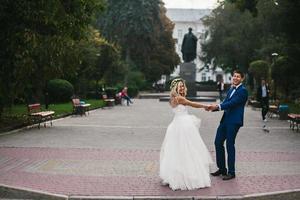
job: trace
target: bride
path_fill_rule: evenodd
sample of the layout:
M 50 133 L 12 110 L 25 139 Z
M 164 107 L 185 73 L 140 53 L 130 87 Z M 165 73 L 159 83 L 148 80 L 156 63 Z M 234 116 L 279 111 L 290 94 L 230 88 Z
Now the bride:
M 175 114 L 173 121 L 169 124 L 160 152 L 160 172 L 159 174 L 163 185 L 168 185 L 173 190 L 191 190 L 199 188 L 209 187 L 211 186 L 211 182 L 209 174 L 209 166 L 212 162 L 210 154 L 199 133 L 200 120 L 193 115 L 188 114 L 186 106 L 189 106 L 197 108 L 206 108 L 206 105 L 190 101 L 185 98 L 187 90 L 183 79 L 179 78 L 173 80 L 170 87 L 171 91 L 170 96 L 170 104 Z

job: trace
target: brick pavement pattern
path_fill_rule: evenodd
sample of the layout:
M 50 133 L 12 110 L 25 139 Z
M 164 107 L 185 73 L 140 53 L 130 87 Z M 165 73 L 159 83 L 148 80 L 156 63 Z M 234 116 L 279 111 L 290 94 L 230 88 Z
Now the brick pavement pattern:
M 239 196 L 286 191 L 300 191 L 300 134 L 289 130 L 289 122 L 271 118 L 268 123 L 269 133 L 263 131 L 260 113 L 247 106 L 245 116 L 245 124 L 238 134 L 236 142 L 237 156 L 237 178 L 229 181 L 224 182 L 218 177 L 212 177 L 212 186 L 208 188 L 190 191 L 172 191 L 168 187 L 160 185 L 160 180 L 158 176 L 159 164 L 159 150 L 167 127 L 173 116 L 171 109 L 166 102 L 150 99 L 137 99 L 132 106 L 116 106 L 111 109 L 100 109 L 91 111 L 90 115 L 82 117 L 69 117 L 54 121 L 53 127 L 37 129 L 37 128 L 26 129 L 11 133 L 7 133 L 0 135 L 0 185 L 24 188 L 56 194 L 71 196 L 133 196 L 137 197 L 154 196 L 219 197 Z M 213 144 L 216 129 L 222 113 L 210 113 L 200 109 L 190 108 L 190 113 L 202 119 L 200 133 L 214 158 L 215 154 Z M 216 170 L 215 166 L 211 166 L 211 171 Z

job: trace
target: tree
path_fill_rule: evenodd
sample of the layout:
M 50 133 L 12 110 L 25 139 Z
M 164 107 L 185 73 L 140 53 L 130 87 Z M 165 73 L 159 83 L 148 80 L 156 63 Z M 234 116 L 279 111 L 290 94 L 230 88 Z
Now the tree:
M 261 78 L 263 78 L 267 79 L 269 77 L 270 65 L 266 61 L 262 60 L 257 60 L 250 63 L 249 71 L 253 76 L 255 79 L 257 83 L 259 83 Z
M 245 72 L 247 72 L 249 65 L 250 61 L 254 59 L 254 52 L 258 45 L 258 33 L 256 28 L 256 24 L 251 14 L 247 11 L 241 13 L 239 9 L 229 3 L 225 2 L 223 6 L 220 6 L 213 11 L 211 16 L 207 17 L 203 20 L 204 24 L 208 27 L 208 31 L 205 40 L 201 44 L 203 54 L 199 58 L 207 64 L 213 60 L 215 66 L 220 66 L 224 68 L 229 68 L 232 70 L 239 68 Z
M 247 72 L 247 65 L 253 60 L 264 60 L 269 63 L 273 62 L 271 54 L 276 53 L 281 56 L 286 57 L 286 63 L 284 66 L 294 73 L 288 74 L 289 84 L 284 84 L 288 88 L 284 88 L 286 95 L 290 94 L 289 90 L 300 90 L 298 82 L 300 74 L 299 66 L 300 64 L 300 41 L 297 29 L 300 25 L 300 2 L 292 0 L 256 0 L 251 2 L 250 0 L 225 0 L 222 4 L 213 11 L 213 15 L 205 19 L 204 22 L 208 27 L 207 40 L 202 44 L 203 54 L 201 58 L 205 63 L 209 63 L 213 58 L 216 64 L 224 67 L 231 66 L 242 66 L 246 67 L 245 71 Z M 273 74 L 278 74 L 274 72 Z
M 151 83 L 155 82 L 160 79 L 162 74 L 166 74 L 168 75 L 173 72 L 175 67 L 180 63 L 180 59 L 175 49 L 175 42 L 172 36 L 174 27 L 174 23 L 166 16 L 166 10 L 162 5 L 160 8 L 160 17 L 162 24 L 162 28 L 157 27 L 158 33 L 155 39 L 155 44 L 153 50 L 149 52 L 149 62 L 147 66 L 144 62 L 144 68 L 142 68 L 142 71 L 145 75 L 147 81 Z
M 255 17 L 257 13 L 257 10 L 256 5 L 258 0 L 225 0 L 228 2 L 235 4 L 236 7 L 243 12 L 243 11 L 247 10 L 251 12 Z
M 0 6 L 0 40 L 1 44 L 0 49 L 0 64 L 1 68 L 0 73 L 0 96 L 5 94 L 5 105 L 11 105 L 17 96 L 23 96 L 25 91 L 32 90 L 40 97 L 47 82 L 47 81 L 55 77 L 61 77 L 71 73 L 76 74 L 76 64 L 80 62 L 76 56 L 76 43 L 84 37 L 89 24 L 91 24 L 96 14 L 104 8 L 104 0 L 71 0 L 35 1 L 31 0 L 27 1 L 15 0 L 16 1 L 2 0 Z
M 160 78 L 161 74 L 165 73 L 169 74 L 179 62 L 179 59 L 175 52 L 174 46 L 174 42 L 172 38 L 172 33 L 173 25 L 167 18 L 165 15 L 165 9 L 161 0 L 151 0 L 147 1 L 141 0 L 126 0 L 122 1 L 114 0 L 109 0 L 106 13 L 101 17 L 98 24 L 104 35 L 109 41 L 117 42 L 121 46 L 123 58 L 125 60 L 129 67 L 135 66 L 137 71 L 141 71 L 149 82 Z
M 295 72 L 297 75 L 297 71 L 294 71 L 294 67 L 288 57 L 282 56 L 280 56 L 280 57 L 276 59 L 272 67 L 272 77 L 274 80 L 275 87 L 281 89 L 284 93 L 285 98 L 287 99 L 290 95 L 293 90 L 295 90 L 299 89 L 299 82 L 300 84 L 299 77 L 295 80 Z
M 287 99 L 293 91 L 300 89 L 299 83 L 300 69 L 299 71 L 300 59 L 300 41 L 297 28 L 300 26 L 299 14 L 300 6 L 300 2 L 291 0 L 275 0 L 277 1 L 260 0 L 257 4 L 258 15 L 257 19 L 261 28 L 262 32 L 261 48 L 259 50 L 261 57 L 263 57 L 270 60 L 271 54 L 275 52 L 281 56 L 277 59 L 276 59 L 272 70 L 274 70 L 273 75 L 275 86 L 282 90 Z M 294 96 L 293 98 L 299 97 L 299 93 L 298 96 Z M 288 83 L 284 81 L 288 79 Z

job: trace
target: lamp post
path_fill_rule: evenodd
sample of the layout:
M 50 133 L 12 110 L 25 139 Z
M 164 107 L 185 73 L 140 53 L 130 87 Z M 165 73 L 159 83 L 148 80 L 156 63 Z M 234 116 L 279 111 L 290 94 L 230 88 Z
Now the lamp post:
M 277 85 L 276 78 L 274 79 L 272 79 L 274 90 L 274 99 L 276 102 L 277 96 Z M 272 58 L 272 66 L 274 67 L 276 59 L 279 55 L 279 54 L 275 52 L 271 54 Z M 270 68 L 270 71 L 269 72 L 271 78 L 271 66 Z

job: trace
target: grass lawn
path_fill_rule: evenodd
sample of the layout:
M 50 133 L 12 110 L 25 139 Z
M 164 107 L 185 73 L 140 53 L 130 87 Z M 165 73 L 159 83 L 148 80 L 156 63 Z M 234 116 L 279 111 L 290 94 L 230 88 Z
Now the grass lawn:
M 9 109 L 6 108 L 3 113 L 2 118 L 0 122 L 0 132 L 1 132 L 28 125 L 28 114 L 27 107 L 24 103 L 19 105 L 15 105 Z M 67 103 L 51 104 L 48 106 L 48 110 L 52 110 L 56 112 L 55 113 L 54 118 L 57 118 L 71 114 L 72 114 L 73 108 L 72 104 L 73 103 L 69 102 Z M 103 100 L 88 99 L 84 100 L 86 104 L 87 103 L 91 104 L 90 110 L 103 107 L 105 103 L 104 102 Z M 46 110 L 44 105 L 42 105 L 42 110 Z
M 300 104 L 298 103 L 299 104 L 291 103 L 287 103 L 287 104 L 289 107 L 289 113 L 291 113 L 300 114 Z

